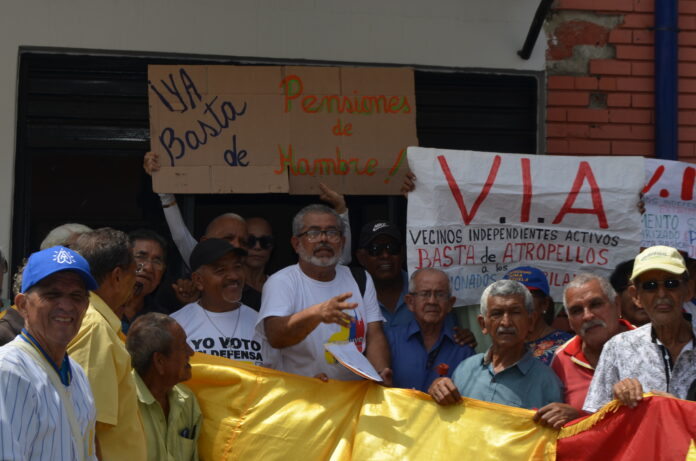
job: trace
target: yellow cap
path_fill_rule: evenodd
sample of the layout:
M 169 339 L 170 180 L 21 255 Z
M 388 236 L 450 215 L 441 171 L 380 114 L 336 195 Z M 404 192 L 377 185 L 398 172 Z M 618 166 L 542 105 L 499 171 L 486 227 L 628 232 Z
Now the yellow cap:
M 633 280 L 643 273 L 652 270 L 660 270 L 675 274 L 683 274 L 686 270 L 685 262 L 681 254 L 674 248 L 666 246 L 653 246 L 644 250 L 635 258 L 631 280 Z

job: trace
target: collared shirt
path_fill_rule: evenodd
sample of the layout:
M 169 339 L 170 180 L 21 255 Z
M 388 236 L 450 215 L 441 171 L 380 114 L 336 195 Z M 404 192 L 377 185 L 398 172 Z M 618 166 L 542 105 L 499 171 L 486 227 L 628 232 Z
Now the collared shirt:
M 68 346 L 69 355 L 84 368 L 94 393 L 96 409 L 97 428 L 96 432 L 102 455 L 103 461 L 145 461 L 147 457 L 145 439 L 137 401 L 135 382 L 131 373 L 130 357 L 120 336 L 120 320 L 107 304 L 95 293 L 90 292 L 90 303 L 78 333 Z
M 684 346 L 676 360 L 672 358 L 673 366 L 669 366 L 663 353 L 666 349 L 653 334 L 652 324 L 648 323 L 637 329 L 618 334 L 610 339 L 604 346 L 583 407 L 585 411 L 594 412 L 613 399 L 613 385 L 626 378 L 636 378 L 641 384 L 644 392 L 655 390 L 667 392 L 681 399 L 686 398 L 689 388 L 696 378 L 696 354 L 693 340 Z
M 169 406 L 169 414 L 166 420 L 162 407 L 154 397 L 145 383 L 134 369 L 133 374 L 137 389 L 140 408 L 147 442 L 148 460 L 153 461 L 198 461 L 197 441 L 201 429 L 202 415 L 195 396 L 189 388 L 182 384 L 178 384 L 171 389 L 168 394 Z
M 65 356 L 72 371 L 72 378 L 64 390 L 70 399 L 63 399 L 44 369 L 35 359 L 17 346 L 16 342 L 25 342 L 20 336 L 0 348 L 0 431 L 0 460 L 34 460 L 39 461 L 72 460 L 78 458 L 78 450 L 74 443 L 83 443 L 82 450 L 88 461 L 96 461 L 94 442 L 94 434 L 96 417 L 93 398 L 89 383 L 81 367 L 69 357 Z M 65 405 L 71 405 L 83 440 L 74 441 Z
M 475 355 L 463 361 L 455 370 L 453 376 L 453 381 L 462 396 L 490 402 L 529 409 L 540 408 L 549 403 L 562 401 L 562 385 L 560 381 L 550 368 L 534 358 L 528 350 L 520 360 L 513 365 L 495 374 L 489 358 L 491 350 L 487 352 Z
M 432 382 L 439 377 L 438 366 L 443 363 L 449 366 L 448 372 L 444 375 L 449 377 L 460 362 L 474 354 L 474 350 L 467 346 L 460 346 L 455 343 L 451 319 L 447 317 L 441 330 L 439 338 L 429 351 L 425 349 L 419 324 L 415 319 L 406 325 L 389 329 L 385 332 L 389 341 L 393 374 L 393 383 L 395 387 L 410 388 L 427 392 Z
M 583 353 L 582 348 L 582 339 L 578 334 L 556 350 L 556 354 L 550 366 L 560 379 L 564 386 L 564 402 L 581 411 L 595 370 Z M 628 321 L 621 319 L 618 321 L 628 330 L 636 329 Z
M 415 319 L 414 314 L 409 310 L 404 298 L 408 293 L 408 274 L 404 271 L 402 271 L 403 285 L 399 298 L 396 304 L 396 308 L 393 312 L 378 300 L 380 309 L 385 320 L 384 320 L 383 325 L 385 332 L 394 327 L 405 326 Z

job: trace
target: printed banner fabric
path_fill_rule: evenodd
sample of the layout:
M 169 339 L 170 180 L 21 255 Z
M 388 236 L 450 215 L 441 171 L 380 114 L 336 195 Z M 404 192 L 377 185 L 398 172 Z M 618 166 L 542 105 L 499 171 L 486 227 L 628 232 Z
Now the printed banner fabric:
M 639 157 L 572 157 L 501 154 L 416 148 L 408 148 L 408 162 L 417 179 L 416 190 L 409 194 L 406 243 L 409 272 L 422 267 L 438 267 L 447 273 L 459 304 L 478 304 L 483 289 L 511 269 L 525 265 L 535 266 L 546 273 L 554 299 L 561 300 L 562 287 L 580 270 L 608 276 L 617 264 L 638 254 L 641 235 L 641 222 L 637 204 L 644 181 L 643 159 Z

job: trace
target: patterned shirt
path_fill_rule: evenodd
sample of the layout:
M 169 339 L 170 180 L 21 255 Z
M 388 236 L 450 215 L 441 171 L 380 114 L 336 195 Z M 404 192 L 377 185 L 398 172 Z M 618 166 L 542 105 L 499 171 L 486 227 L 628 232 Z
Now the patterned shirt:
M 645 393 L 654 390 L 668 392 L 683 400 L 686 396 L 689 388 L 696 378 L 696 352 L 694 348 L 693 340 L 687 344 L 673 363 L 673 367 L 669 366 L 669 354 L 666 349 L 655 335 L 650 323 L 639 328 L 616 335 L 605 344 L 586 398 L 583 409 L 588 412 L 595 412 L 613 399 L 612 385 L 626 378 L 634 378 L 639 380 Z
M 561 346 L 573 337 L 573 335 L 564 331 L 558 330 L 554 330 L 549 334 L 536 340 L 527 342 L 526 345 L 534 357 L 540 360 L 546 365 L 550 365 L 555 353 L 556 349 Z

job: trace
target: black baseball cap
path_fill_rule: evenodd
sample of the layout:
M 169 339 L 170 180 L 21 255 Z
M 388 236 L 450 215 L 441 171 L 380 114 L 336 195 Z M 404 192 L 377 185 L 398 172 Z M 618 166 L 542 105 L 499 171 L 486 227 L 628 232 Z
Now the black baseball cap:
M 376 220 L 368 223 L 362 227 L 358 244 L 359 248 L 365 248 L 377 237 L 381 235 L 386 235 L 395 239 L 400 246 L 402 243 L 401 233 L 397 227 L 392 222 L 384 220 Z
M 247 256 L 247 252 L 244 248 L 235 247 L 226 240 L 217 238 L 209 238 L 198 243 L 193 250 L 189 259 L 191 272 L 195 272 L 199 268 L 204 265 L 210 264 L 218 260 L 229 253 L 232 252 L 241 257 Z

